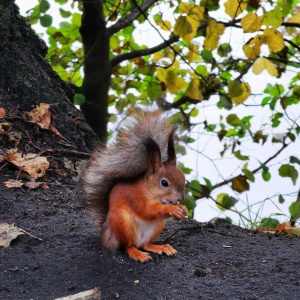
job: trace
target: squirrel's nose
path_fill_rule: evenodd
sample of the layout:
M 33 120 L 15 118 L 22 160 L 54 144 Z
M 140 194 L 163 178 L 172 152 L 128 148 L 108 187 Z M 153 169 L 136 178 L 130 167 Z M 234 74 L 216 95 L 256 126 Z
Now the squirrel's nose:
M 184 194 L 182 193 L 178 193 L 177 197 L 177 201 L 180 202 L 182 202 L 184 199 Z

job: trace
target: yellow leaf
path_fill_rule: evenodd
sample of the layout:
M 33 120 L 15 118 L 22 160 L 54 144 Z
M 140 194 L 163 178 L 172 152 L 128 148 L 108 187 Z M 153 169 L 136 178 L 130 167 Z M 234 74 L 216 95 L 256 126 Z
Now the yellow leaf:
M 273 52 L 278 52 L 282 50 L 285 46 L 283 36 L 280 32 L 275 29 L 271 28 L 266 28 L 264 31 L 264 37 L 265 37 L 270 51 Z
M 251 12 L 244 17 L 243 18 L 241 21 L 242 28 L 243 28 L 245 33 L 254 32 L 260 30 L 262 23 L 263 17 L 261 16 L 257 16 L 255 13 Z
M 255 59 L 260 53 L 260 47 L 262 43 L 262 35 L 257 35 L 257 36 L 251 39 L 250 41 L 243 45 L 243 49 L 244 53 L 245 54 L 247 58 L 251 59 Z
M 169 92 L 173 94 L 183 89 L 185 82 L 183 78 L 179 78 L 177 77 L 177 73 L 174 71 L 168 71 L 167 74 L 166 81 L 165 83 L 167 88 Z
M 298 23 L 299 25 L 300 21 L 300 12 L 290 18 L 287 22 L 290 23 Z
M 204 7 L 198 6 L 200 5 L 190 4 L 186 2 L 181 2 L 178 7 L 179 9 L 179 13 L 181 14 L 185 14 L 189 16 L 192 16 L 195 21 L 196 19 L 199 23 L 203 18 L 204 12 Z
M 247 8 L 247 2 L 242 0 L 228 0 L 228 1 L 224 3 L 225 9 L 225 13 L 228 15 L 233 19 L 234 19 L 240 14 Z
M 195 44 L 191 43 L 190 43 L 188 47 L 189 51 L 187 55 L 188 61 L 191 62 L 189 63 L 194 62 L 200 59 L 198 52 L 199 46 Z
M 245 191 L 249 190 L 250 187 L 248 182 L 246 178 L 243 176 L 238 176 L 232 180 L 232 189 L 240 193 Z
M 192 99 L 201 101 L 203 98 L 202 94 L 200 90 L 200 83 L 199 79 L 192 79 L 188 87 L 186 92 L 187 96 L 191 98 Z
M 155 62 L 162 58 L 163 57 L 165 56 L 161 53 L 159 52 L 155 52 L 157 53 L 154 53 L 153 57 L 153 61 Z
M 196 36 L 198 28 L 200 24 L 200 21 L 197 20 L 192 17 L 188 16 L 187 15 L 187 20 L 189 23 L 192 29 L 192 32 L 188 34 L 183 37 L 184 40 L 189 42 L 190 41 Z
M 208 23 L 208 25 L 206 29 L 206 36 L 204 42 L 204 48 L 208 50 L 213 50 L 217 48 L 219 44 L 219 36 L 223 34 L 225 30 L 225 26 L 222 24 L 218 24 L 215 20 L 211 19 L 210 19 Z
M 194 4 L 190 4 L 185 2 L 183 2 L 179 4 L 179 13 L 181 14 L 185 14 L 185 16 L 182 15 L 177 18 L 174 28 L 174 33 L 179 36 L 186 41 L 190 41 L 196 36 L 197 30 L 203 17 L 204 12 L 204 8 L 200 6 Z
M 157 70 L 157 76 L 160 81 L 166 83 L 167 79 L 167 73 L 166 69 L 162 68 L 161 68 Z
M 170 30 L 172 27 L 171 22 L 166 20 L 162 20 L 162 18 L 160 15 L 156 17 L 155 20 L 156 24 L 159 26 L 160 26 L 161 29 L 166 31 L 170 31 Z
M 244 103 L 248 98 L 250 96 L 251 90 L 250 85 L 247 83 L 241 83 L 240 87 L 241 87 L 243 91 L 241 95 L 235 97 L 231 97 L 232 102 L 236 104 L 237 105 Z
M 277 77 L 278 75 L 278 71 L 277 69 L 271 61 L 265 58 L 261 57 L 262 58 L 258 58 L 253 65 L 252 68 L 253 73 L 257 75 L 261 73 L 265 68 L 271 76 L 273 76 Z
M 191 24 L 187 19 L 187 16 L 179 16 L 177 20 L 176 21 L 174 28 L 174 33 L 183 39 L 185 39 L 185 35 L 186 36 L 193 32 L 193 28 Z
M 282 13 L 279 7 L 277 7 L 273 10 L 269 11 L 264 14 L 263 23 L 263 25 L 268 26 L 272 26 L 270 27 L 276 28 L 280 26 L 281 26 L 283 18 L 282 17 Z

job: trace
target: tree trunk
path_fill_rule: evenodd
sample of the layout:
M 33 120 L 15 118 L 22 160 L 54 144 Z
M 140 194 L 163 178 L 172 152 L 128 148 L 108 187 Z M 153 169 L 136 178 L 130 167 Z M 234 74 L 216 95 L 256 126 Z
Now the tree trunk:
M 7 143 L 14 144 L 20 147 L 26 152 L 38 149 L 44 151 L 51 146 L 52 149 L 63 151 L 67 149 L 74 152 L 89 152 L 99 144 L 97 137 L 85 122 L 83 116 L 80 111 L 76 109 L 70 101 L 73 97 L 73 92 L 59 77 L 52 69 L 45 58 L 47 48 L 44 42 L 40 40 L 31 28 L 19 14 L 18 9 L 12 0 L 0 0 L 0 10 L 1 14 L 0 23 L 0 107 L 4 108 L 6 112 L 5 121 L 11 124 L 10 130 L 18 131 L 20 138 L 16 141 L 10 141 L 11 138 L 7 132 L 8 137 L 6 141 L 0 136 L 0 142 L 7 146 Z M 28 120 L 27 113 L 41 103 L 48 103 L 50 106 L 52 129 L 43 129 Z
M 105 143 L 107 138 L 108 106 L 108 91 L 110 86 L 111 70 L 109 58 L 109 37 L 107 33 L 106 23 L 104 18 L 103 9 L 103 3 L 99 0 L 83 0 L 83 7 L 82 24 L 80 30 L 82 37 L 84 48 L 84 74 L 85 72 L 82 88 L 82 92 L 85 97 L 85 101 L 81 108 L 82 111 L 91 127 L 97 135 L 101 142 Z

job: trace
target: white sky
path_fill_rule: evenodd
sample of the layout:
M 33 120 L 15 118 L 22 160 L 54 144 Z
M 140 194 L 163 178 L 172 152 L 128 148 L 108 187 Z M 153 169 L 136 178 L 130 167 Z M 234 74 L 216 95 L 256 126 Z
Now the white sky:
M 262 179 L 260 175 L 257 175 L 255 183 L 250 183 L 250 191 L 237 195 L 227 186 L 222 187 L 211 194 L 215 198 L 220 193 L 225 192 L 232 196 L 242 199 L 236 204 L 236 210 L 241 211 L 248 207 L 258 202 L 258 205 L 253 205 L 253 213 L 244 212 L 245 216 L 250 217 L 254 219 L 258 210 L 259 212 L 259 217 L 265 217 L 270 215 L 271 213 L 282 212 L 288 216 L 288 207 L 290 203 L 296 200 L 296 195 L 299 188 L 299 179 L 294 187 L 290 178 L 283 178 L 278 175 L 277 169 L 284 160 L 288 163 L 288 159 L 291 155 L 299 157 L 300 142 L 297 138 L 297 141 L 277 157 L 271 164 L 270 170 L 272 177 L 269 183 L 265 183 Z M 215 163 L 224 178 L 230 177 L 234 174 L 237 175 L 236 171 L 239 166 L 245 164 L 229 158 L 221 158 L 220 153 L 223 149 L 222 145 L 209 137 L 202 134 L 199 140 L 190 146 L 202 153 L 197 155 L 195 151 L 189 151 L 187 155 L 178 159 L 188 167 L 194 170 L 192 175 L 188 176 L 188 180 L 197 179 L 203 182 L 202 176 L 211 179 L 213 185 L 223 180 L 216 170 L 210 159 L 216 159 Z M 265 122 L 269 121 L 270 112 L 268 108 L 260 109 L 253 107 L 238 106 L 228 112 L 224 110 L 220 110 L 213 105 L 208 108 L 199 108 L 200 113 L 196 121 L 203 121 L 207 119 L 209 123 L 218 123 L 221 113 L 225 118 L 227 114 L 235 113 L 241 118 L 248 115 L 255 115 L 251 122 L 256 129 L 261 129 L 261 125 Z M 269 138 L 267 143 L 263 146 L 250 142 L 242 144 L 241 154 L 257 158 L 250 161 L 248 169 L 254 169 L 260 165 L 259 161 L 264 161 L 275 153 L 281 145 L 271 143 Z M 251 83 L 252 91 L 256 94 L 261 94 L 265 88 L 267 83 L 277 83 L 287 86 L 295 74 L 292 69 L 279 79 L 270 76 L 264 71 L 261 75 L 257 76 L 250 71 L 244 78 L 245 81 Z M 216 216 L 223 216 L 212 201 L 207 199 L 203 199 L 198 201 L 195 213 L 195 218 L 202 222 L 207 221 Z M 222 37 L 223 41 L 230 42 L 233 46 L 236 56 L 240 56 L 242 44 L 250 37 L 244 37 L 241 32 L 234 29 L 227 29 L 226 34 Z M 161 38 L 157 34 L 152 33 L 148 30 L 146 35 L 144 30 L 147 25 L 144 25 L 136 36 L 141 42 L 152 46 L 160 43 Z M 32 1 L 18 0 L 15 2 L 19 5 L 21 14 L 25 15 L 26 11 L 35 5 L 38 1 Z M 56 25 L 61 21 L 58 10 L 59 6 L 55 4 L 51 8 L 47 13 L 52 15 Z M 300 115 L 299 105 L 289 108 L 289 115 L 297 117 Z M 286 200 L 284 205 L 278 204 L 278 193 L 283 195 L 295 192 L 292 197 L 284 196 Z M 246 104 L 259 104 L 263 96 L 257 96 L 247 100 Z M 240 221 L 236 214 L 226 211 L 225 215 L 230 217 L 236 222 Z M 281 133 L 286 126 L 283 126 L 273 129 L 273 133 Z M 263 201 L 275 195 L 277 196 L 271 200 Z M 215 13 L 216 20 L 221 16 Z M 289 217 L 284 217 L 280 220 L 285 221 Z M 210 158 L 206 159 L 202 154 Z M 41 27 L 38 31 L 42 31 Z M 222 15 L 222 18 L 227 16 Z

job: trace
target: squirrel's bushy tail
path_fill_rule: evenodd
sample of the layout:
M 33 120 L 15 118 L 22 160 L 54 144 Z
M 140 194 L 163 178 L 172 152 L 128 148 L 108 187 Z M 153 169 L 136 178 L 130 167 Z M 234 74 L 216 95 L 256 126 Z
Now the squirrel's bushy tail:
M 148 168 L 147 153 L 145 146 L 146 141 L 151 138 L 157 143 L 161 151 L 162 161 L 167 160 L 168 156 L 167 152 L 169 136 L 173 134 L 173 127 L 169 118 L 160 109 L 148 111 L 140 109 L 133 109 L 121 122 L 117 130 L 114 140 L 107 146 L 99 149 L 99 152 L 94 152 L 82 177 L 85 202 L 96 214 L 97 221 L 99 221 L 100 225 L 104 223 L 108 210 L 109 194 L 112 187 L 117 181 L 125 179 L 136 178 L 143 175 Z

